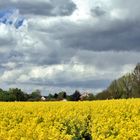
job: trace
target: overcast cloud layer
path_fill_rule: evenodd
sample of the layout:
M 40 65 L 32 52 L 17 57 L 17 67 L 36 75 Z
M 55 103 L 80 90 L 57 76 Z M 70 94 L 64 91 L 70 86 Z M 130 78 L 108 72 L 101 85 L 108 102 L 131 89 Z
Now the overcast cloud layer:
M 128 72 L 131 72 L 135 66 L 140 60 L 140 0 L 129 0 L 125 1 L 119 0 L 84 0 L 86 1 L 78 0 L 36 0 L 32 1 L 26 0 L 8 0 L 6 1 L 0 0 L 0 82 L 1 89 L 2 88 L 18 87 L 29 92 L 36 89 L 40 89 L 44 95 L 50 92 L 58 92 L 65 89 L 69 93 L 73 92 L 76 89 L 83 91 L 97 92 L 107 87 L 110 83 L 113 80 Z

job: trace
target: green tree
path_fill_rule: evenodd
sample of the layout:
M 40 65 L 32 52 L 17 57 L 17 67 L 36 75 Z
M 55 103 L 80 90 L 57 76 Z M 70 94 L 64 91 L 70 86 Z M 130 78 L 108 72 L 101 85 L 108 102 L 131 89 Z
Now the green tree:
M 63 91 L 59 93 L 57 98 L 59 99 L 57 100 L 61 100 L 66 99 L 67 93 Z
M 134 70 L 133 74 L 132 72 L 133 78 L 133 85 L 134 89 L 133 94 L 135 97 L 140 97 L 140 63 L 138 63 Z
M 11 97 L 9 98 L 13 100 L 15 96 L 15 100 L 18 101 L 25 101 L 26 100 L 24 94 L 24 93 L 21 89 L 15 88 L 10 88 L 8 92 L 8 96 Z
M 53 97 L 56 101 L 58 98 L 58 94 L 56 92 Z
M 72 101 L 76 101 L 80 100 L 81 93 L 80 95 L 80 93 L 77 89 L 71 96 Z
M 41 91 L 37 89 L 38 90 L 33 91 L 30 95 L 30 99 L 29 100 L 33 101 L 37 101 L 41 99 Z

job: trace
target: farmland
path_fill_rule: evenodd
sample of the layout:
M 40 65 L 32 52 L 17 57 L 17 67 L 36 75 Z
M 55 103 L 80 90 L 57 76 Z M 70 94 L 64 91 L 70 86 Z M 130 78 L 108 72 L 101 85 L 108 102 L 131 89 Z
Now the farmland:
M 114 139 L 117 140 L 140 140 L 140 99 L 125 99 L 121 100 L 106 100 L 102 101 L 72 102 L 0 102 L 0 140 L 83 140 L 105 140 L 103 139 L 110 140 Z

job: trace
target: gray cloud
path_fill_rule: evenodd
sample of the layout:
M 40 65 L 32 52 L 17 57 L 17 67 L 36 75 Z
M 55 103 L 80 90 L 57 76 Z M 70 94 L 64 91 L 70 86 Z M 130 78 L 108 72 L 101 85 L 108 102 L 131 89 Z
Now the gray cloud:
M 84 79 L 86 80 L 82 79 L 84 80 L 76 81 L 60 82 L 55 84 L 51 83 L 50 86 L 63 87 L 67 87 L 76 88 L 74 89 L 82 87 L 83 88 L 88 88 L 93 89 L 96 88 L 94 89 L 102 88 L 102 89 L 108 86 L 110 82 L 111 81 L 106 79 L 106 80 L 101 79 L 103 80 L 88 80 Z
M 35 2 L 29 1 L 24 0 L 22 1 L 19 0 L 15 1 L 8 0 L 6 1 L 0 1 L 0 7 L 1 9 L 6 8 L 18 8 L 20 10 L 21 14 L 26 15 L 34 15 L 51 16 L 66 16 L 71 15 L 76 8 L 76 5 L 70 0 L 64 1 L 66 0 L 59 0 L 55 1 L 57 0 L 45 1 L 33 1 Z
M 14 40 L 7 38 L 0 38 L 0 46 L 4 46 L 11 45 L 15 44 Z
M 139 40 L 140 32 L 140 21 L 135 21 L 127 20 L 123 21 L 121 20 L 107 21 L 103 19 L 103 21 L 101 20 L 97 25 L 85 23 L 81 25 L 74 25 L 70 23 L 61 23 L 61 25 L 56 27 L 57 33 L 55 30 L 54 39 L 56 38 L 59 39 L 64 47 L 69 47 L 77 49 L 81 49 L 97 51 L 106 51 L 110 50 L 121 51 L 131 51 L 129 50 L 136 51 L 140 51 L 140 38 Z M 55 28 L 55 26 L 52 27 L 52 33 Z M 68 27 L 66 28 L 65 24 Z M 66 29 L 65 28 L 67 29 L 65 30 L 62 29 Z M 62 32 L 61 32 L 62 30 L 64 31 Z M 60 28 L 57 27 L 59 26 Z
M 74 81 L 70 81 L 66 82 L 65 80 L 62 82 L 59 81 L 58 83 L 50 82 L 52 81 L 48 82 L 44 82 L 40 79 L 41 80 L 37 79 L 39 80 L 33 79 L 29 79 L 32 81 L 26 82 L 21 82 L 22 85 L 31 84 L 31 85 L 44 86 L 50 86 L 63 88 L 68 87 L 75 89 L 83 87 L 81 88 L 86 89 L 86 88 L 93 89 L 97 89 L 101 88 L 103 89 L 107 87 L 110 83 L 111 81 L 107 79 L 97 80 L 86 80 Z M 15 82 L 11 82 L 11 84 L 18 84 Z
M 100 7 L 98 6 L 92 9 L 91 10 L 92 15 L 95 16 L 99 17 L 100 16 L 104 16 L 106 13 L 107 12 Z
M 135 8 L 131 8 L 132 3 L 129 1 L 124 7 L 121 2 L 111 1 L 111 7 L 104 7 L 104 4 L 100 6 L 96 5 L 87 9 L 92 13 L 86 17 L 82 17 L 79 13 L 81 20 L 77 19 L 71 15 L 74 11 L 76 7 L 74 3 L 70 1 L 59 0 L 34 2 L 24 1 L 15 2 L 7 1 L 1 1 L 0 7 L 7 7 L 11 6 L 19 8 L 21 14 L 25 15 L 25 25 L 21 28 L 17 30 L 11 26 L 7 26 L 0 24 L 0 77 L 3 87 L 18 87 L 30 91 L 37 88 L 42 89 L 45 94 L 51 91 L 56 92 L 62 90 L 71 91 L 75 89 L 95 91 L 100 90 L 108 86 L 111 81 L 132 70 L 140 59 L 140 25 L 139 14 L 137 14 L 139 5 L 133 4 Z

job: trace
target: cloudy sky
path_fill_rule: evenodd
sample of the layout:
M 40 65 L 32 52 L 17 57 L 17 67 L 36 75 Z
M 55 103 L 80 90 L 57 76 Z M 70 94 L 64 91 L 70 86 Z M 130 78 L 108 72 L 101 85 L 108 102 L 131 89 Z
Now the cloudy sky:
M 64 90 L 70 93 L 77 89 L 81 91 L 90 91 L 94 93 L 106 88 L 110 83 L 113 80 L 128 72 L 131 72 L 135 66 L 140 60 L 140 0 L 62 0 L 0 0 L 0 88 L 7 89 L 13 87 L 17 87 L 29 92 L 39 88 L 45 96 L 50 92 L 57 92 Z

